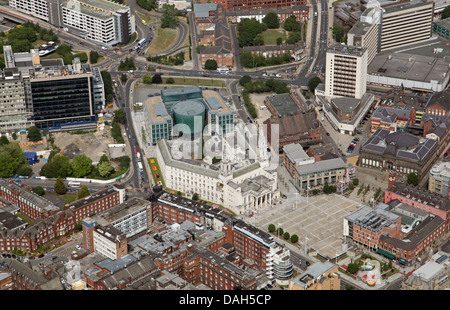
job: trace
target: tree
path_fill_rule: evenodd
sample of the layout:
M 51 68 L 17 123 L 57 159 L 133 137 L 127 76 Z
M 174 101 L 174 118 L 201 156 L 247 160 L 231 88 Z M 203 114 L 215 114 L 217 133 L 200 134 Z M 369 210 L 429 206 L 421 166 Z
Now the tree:
M 120 80 L 122 84 L 125 84 L 127 82 L 128 78 L 126 74 L 122 74 L 120 77 Z
M 83 185 L 80 189 L 77 194 L 77 199 L 79 199 L 89 196 L 90 194 L 88 187 L 85 185 Z
M 205 69 L 208 70 L 216 70 L 217 68 L 217 64 L 216 60 L 212 59 L 208 59 L 207 61 L 206 59 L 205 65 Z
M 39 195 L 39 196 L 43 196 L 45 194 L 45 190 L 40 186 L 37 186 L 33 189 L 34 193 L 35 193 Z
M 25 164 L 27 165 L 22 165 L 17 169 L 16 174 L 20 176 L 30 176 L 32 172 L 32 168 L 28 165 L 30 164 Z
M 280 37 L 279 36 L 276 40 L 276 44 L 278 45 L 282 45 L 283 41 L 284 40 Z
M 3 134 L 0 138 L 0 146 L 6 145 L 9 144 L 9 139 L 4 135 Z
M 177 27 L 178 23 L 177 14 L 178 16 L 178 10 L 174 7 L 176 6 L 172 5 L 164 4 L 162 10 L 163 8 L 163 13 L 161 19 L 161 28 L 169 28 L 174 29 Z
M 338 25 L 334 25 L 332 31 L 334 39 L 339 43 L 343 42 L 344 34 L 344 28 Z
M 31 126 L 28 130 L 27 138 L 31 141 L 36 142 L 41 140 L 41 133 L 38 127 L 34 126 Z
M 407 175 L 407 183 L 412 185 L 417 186 L 419 182 L 419 179 L 417 174 L 412 172 Z
M 238 24 L 237 29 L 239 35 L 238 40 L 241 47 L 247 46 L 251 46 L 254 44 L 254 40 L 257 35 L 260 34 L 267 29 L 267 26 L 263 23 L 261 23 L 255 19 L 244 19 Z
M 283 25 L 283 28 L 288 31 L 299 31 L 301 28 L 301 23 L 297 21 L 296 17 L 293 15 L 286 19 Z
M 25 156 L 21 150 L 16 145 L 12 144 L 8 144 L 0 147 L 0 178 L 8 178 L 13 176 L 21 165 L 26 165 L 28 162 Z
M 276 229 L 275 225 L 274 224 L 270 224 L 268 227 L 268 231 L 270 232 L 274 232 Z
M 307 85 L 308 85 L 309 90 L 310 90 L 313 94 L 317 86 L 321 83 L 322 83 L 321 79 L 318 77 L 314 77 L 309 80 Z
M 441 18 L 441 19 L 445 19 L 450 17 L 450 5 L 446 7 L 445 7 L 442 13 Z
M 40 175 L 49 178 L 55 178 L 59 177 L 64 178 L 72 174 L 73 168 L 69 158 L 63 155 L 56 155 L 51 158 L 52 159 L 48 162 L 41 168 Z
M 199 195 L 196 193 L 194 193 L 192 197 L 192 200 L 197 201 L 195 200 L 199 200 Z
M 349 263 L 347 267 L 347 271 L 352 274 L 353 274 L 357 273 L 359 269 L 359 265 L 356 263 Z
M 266 27 L 270 29 L 279 28 L 280 24 L 280 21 L 277 13 L 273 12 L 270 12 L 266 14 L 266 16 L 261 20 L 268 26 Z
M 167 78 L 166 83 L 169 84 L 174 84 L 175 82 L 175 81 L 172 77 L 168 77 L 170 78 Z
M 354 179 L 353 180 L 353 185 L 358 186 L 359 182 L 359 180 L 360 179 L 356 178 Z
M 162 84 L 162 78 L 160 74 L 156 74 L 152 76 L 152 83 L 157 84 Z
M 58 177 L 54 185 L 54 189 L 57 194 L 63 195 L 65 194 L 67 190 L 66 186 L 63 181 L 62 178 Z
M 96 64 L 100 56 L 100 54 L 98 52 L 94 51 L 90 51 L 89 57 L 90 59 L 90 63 L 92 64 Z
M 290 239 L 291 242 L 294 243 L 298 242 L 299 238 L 298 235 L 294 234 L 293 234 Z
M 104 162 L 100 162 L 97 167 L 99 173 L 101 177 L 106 177 L 110 175 L 114 172 L 115 169 L 114 168 L 109 161 L 102 161 Z
M 110 162 L 108 156 L 105 154 L 103 154 L 100 158 L 99 163 L 106 162 Z
M 285 232 L 283 235 L 284 239 L 287 240 L 291 237 L 290 236 L 289 232 Z
M 119 110 L 115 110 L 114 113 L 113 121 L 117 122 L 121 124 L 124 124 L 126 121 L 126 115 L 123 109 L 117 109 Z
M 88 157 L 86 155 L 82 154 L 74 157 L 72 163 L 73 170 L 72 175 L 77 178 L 83 177 L 91 173 L 92 169 L 92 160 Z
M 239 80 L 239 84 L 242 86 L 243 86 L 248 83 L 251 82 L 252 79 L 251 78 L 249 75 L 245 75 Z

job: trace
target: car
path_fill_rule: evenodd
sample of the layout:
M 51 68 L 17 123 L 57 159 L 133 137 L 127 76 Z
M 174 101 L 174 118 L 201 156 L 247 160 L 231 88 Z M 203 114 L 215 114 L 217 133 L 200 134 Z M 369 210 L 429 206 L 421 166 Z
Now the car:
M 208 77 L 211 76 L 207 73 L 203 74 L 204 77 Z
M 306 261 L 306 266 L 310 266 L 310 262 L 308 261 Z
M 75 249 L 79 249 L 77 250 L 81 249 L 81 246 L 79 245 L 74 246 L 77 248 Z
M 361 140 L 357 137 L 352 140 L 356 141 L 360 141 Z
M 327 132 L 326 135 L 329 136 L 331 135 Z
M 73 252 L 72 250 L 72 254 L 76 254 L 78 252 L 74 250 Z
M 42 254 L 38 256 L 38 258 L 42 258 L 46 255 L 44 254 Z
M 284 193 L 281 197 L 284 199 L 287 199 L 287 197 Z

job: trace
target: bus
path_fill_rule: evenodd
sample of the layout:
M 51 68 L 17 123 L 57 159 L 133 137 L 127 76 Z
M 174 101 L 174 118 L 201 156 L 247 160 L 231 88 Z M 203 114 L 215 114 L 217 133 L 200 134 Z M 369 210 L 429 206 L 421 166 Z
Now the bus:
M 145 38 L 141 39 L 138 43 L 138 46 L 141 47 L 146 43 L 146 39 Z
M 69 188 L 75 188 L 80 187 L 81 183 L 80 185 L 80 182 L 69 182 L 68 185 Z
M 139 171 L 143 171 L 143 167 L 142 162 L 138 162 L 137 164 L 138 164 Z
M 229 73 L 229 69 L 227 68 L 218 68 L 217 71 L 217 73 L 222 74 L 227 74 Z

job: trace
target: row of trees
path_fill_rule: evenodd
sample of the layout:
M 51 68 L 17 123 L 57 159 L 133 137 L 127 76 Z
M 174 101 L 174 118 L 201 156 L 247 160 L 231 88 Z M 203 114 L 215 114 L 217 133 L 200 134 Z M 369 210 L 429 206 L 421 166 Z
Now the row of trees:
M 121 60 L 119 65 L 118 68 L 119 71 L 123 71 L 136 70 L 136 66 L 135 66 L 133 58 L 129 57 L 131 58 L 126 57 L 124 61 Z
M 262 55 L 254 55 L 249 51 L 242 51 L 240 54 L 240 60 L 242 65 L 247 68 L 251 68 L 263 66 L 269 66 L 278 65 L 290 62 L 292 59 L 291 53 L 287 52 L 280 56 L 276 56 L 266 57 Z
M 292 235 L 291 236 L 289 232 L 285 232 L 281 227 L 278 228 L 278 230 L 274 224 L 270 224 L 268 227 L 268 231 L 272 233 L 276 233 L 278 236 L 282 236 L 285 240 L 289 240 L 293 243 L 295 243 L 299 241 L 298 235 L 294 234 Z

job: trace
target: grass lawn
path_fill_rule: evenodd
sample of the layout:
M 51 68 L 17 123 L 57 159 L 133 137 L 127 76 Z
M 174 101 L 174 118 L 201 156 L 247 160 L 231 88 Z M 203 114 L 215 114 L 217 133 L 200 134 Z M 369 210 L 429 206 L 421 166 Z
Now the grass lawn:
M 157 53 L 165 50 L 174 44 L 175 41 L 177 37 L 177 29 L 164 28 L 160 28 L 158 25 L 158 30 L 154 32 L 155 37 L 146 52 L 147 54 L 150 53 Z
M 277 38 L 281 37 L 283 40 L 283 44 L 287 39 L 287 33 L 284 29 L 280 28 L 276 29 L 269 29 L 265 31 L 262 33 L 265 45 L 276 45 L 276 42 Z
M 172 77 L 173 80 L 175 85 L 194 85 L 218 87 L 225 87 L 225 81 L 221 80 L 214 79 L 208 78 L 192 78 L 176 77 Z M 163 84 L 167 84 L 166 82 L 168 78 L 169 77 L 163 77 Z

